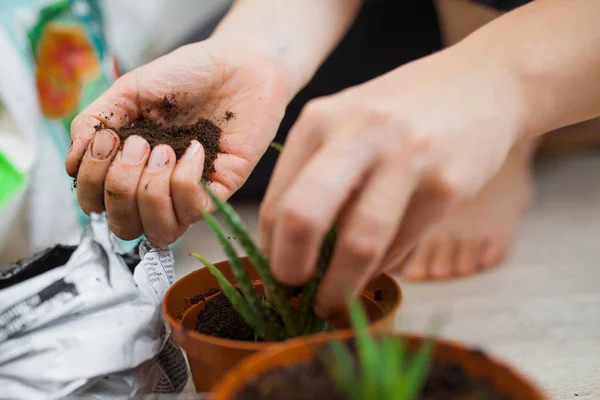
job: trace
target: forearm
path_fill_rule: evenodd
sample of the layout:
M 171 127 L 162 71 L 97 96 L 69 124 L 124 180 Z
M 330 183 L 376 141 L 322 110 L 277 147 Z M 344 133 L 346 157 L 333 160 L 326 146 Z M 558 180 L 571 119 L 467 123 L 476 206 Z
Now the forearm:
M 488 64 L 507 71 L 522 107 L 523 134 L 529 136 L 540 135 L 557 128 L 600 116 L 600 18 L 600 0 L 538 0 L 529 5 L 507 14 L 477 31 L 458 45 L 480 53 Z
M 292 92 L 297 92 L 309 81 L 319 66 L 342 38 L 355 18 L 361 6 L 361 0 L 300 0 L 296 1 L 282 0 L 238 0 L 214 33 L 212 37 L 243 44 L 248 48 L 253 48 L 263 54 L 280 62 L 289 73 Z

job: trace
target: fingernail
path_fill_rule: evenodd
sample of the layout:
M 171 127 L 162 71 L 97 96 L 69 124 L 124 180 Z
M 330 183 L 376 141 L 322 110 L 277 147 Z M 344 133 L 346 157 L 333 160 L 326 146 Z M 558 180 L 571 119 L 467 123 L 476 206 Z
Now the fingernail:
M 148 162 L 148 170 L 159 170 L 165 167 L 165 166 L 169 160 L 169 156 L 168 147 L 164 145 L 160 145 L 162 146 L 155 147 L 152 152 L 150 158 Z
M 124 163 L 131 164 L 138 164 L 143 158 L 146 152 L 149 147 L 148 143 L 140 137 L 135 135 L 129 137 L 125 142 L 121 155 L 121 159 Z
M 195 140 L 193 140 L 188 148 L 184 154 L 181 158 L 181 160 L 189 160 L 196 156 L 201 146 L 199 142 Z
M 101 130 L 96 132 L 94 136 L 93 141 L 91 148 L 91 154 L 94 159 L 99 160 L 105 160 L 110 157 L 110 156 L 114 150 L 115 146 L 116 139 L 112 132 L 105 130 Z

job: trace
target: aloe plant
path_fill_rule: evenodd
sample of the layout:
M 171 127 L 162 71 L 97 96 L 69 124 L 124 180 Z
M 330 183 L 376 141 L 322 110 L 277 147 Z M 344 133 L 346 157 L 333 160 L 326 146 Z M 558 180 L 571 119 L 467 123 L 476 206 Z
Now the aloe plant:
M 234 276 L 237 281 L 237 288 L 223 276 L 219 270 L 201 255 L 193 254 L 217 279 L 224 294 L 246 322 L 255 332 L 258 337 L 267 341 L 280 341 L 292 337 L 323 331 L 329 328 L 328 324 L 317 317 L 313 310 L 316 291 L 332 257 L 336 239 L 335 229 L 331 230 L 324 241 L 317 264 L 317 276 L 303 288 L 299 310 L 292 307 L 288 293 L 285 287 L 278 283 L 272 274 L 269 262 L 249 234 L 243 222 L 231 205 L 217 197 L 203 181 L 202 185 L 215 205 L 217 211 L 221 216 L 226 227 L 238 240 L 241 246 L 245 251 L 263 282 L 266 291 L 270 296 L 270 302 L 256 291 L 224 229 L 215 217 L 202 209 L 204 218 L 215 235 L 227 256 Z M 277 143 L 271 143 L 272 148 L 281 151 L 281 145 Z
M 356 335 L 356 356 L 353 356 L 347 346 L 339 340 L 335 340 L 330 343 L 331 356 L 326 359 L 331 374 L 339 388 L 343 391 L 350 400 L 414 400 L 419 396 L 429 371 L 433 343 L 432 339 L 427 339 L 416 352 L 408 351 L 402 340 L 394 337 L 387 337 L 377 340 L 368 333 L 366 316 L 359 303 L 355 302 L 351 307 L 351 318 Z

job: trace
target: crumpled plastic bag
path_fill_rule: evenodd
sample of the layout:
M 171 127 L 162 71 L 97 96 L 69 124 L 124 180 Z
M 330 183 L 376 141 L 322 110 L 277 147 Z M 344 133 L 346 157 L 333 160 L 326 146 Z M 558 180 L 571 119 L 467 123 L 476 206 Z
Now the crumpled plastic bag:
M 64 398 L 71 396 L 82 396 L 88 398 L 132 397 L 144 393 L 180 393 L 187 381 L 187 367 L 181 350 L 173 343 L 161 316 L 160 306 L 165 293 L 173 282 L 173 256 L 168 248 L 157 248 L 145 241 L 140 244 L 139 257 L 134 254 L 121 255 L 110 231 L 105 214 L 91 214 L 90 225 L 86 228 L 79 246 L 58 246 L 0 270 L 0 399 Z

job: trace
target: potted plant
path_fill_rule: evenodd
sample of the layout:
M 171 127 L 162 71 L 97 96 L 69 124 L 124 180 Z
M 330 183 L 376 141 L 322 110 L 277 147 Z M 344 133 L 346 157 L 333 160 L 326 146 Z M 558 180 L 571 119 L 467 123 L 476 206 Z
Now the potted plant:
M 216 385 L 212 396 L 212 400 L 296 400 L 328 399 L 335 400 L 392 400 L 443 399 L 522 400 L 540 400 L 545 398 L 533 384 L 508 366 L 478 350 L 473 350 L 459 344 L 433 338 L 413 335 L 382 336 L 374 339 L 368 332 L 364 313 L 359 306 L 353 305 L 352 316 L 355 330 L 320 335 L 282 344 L 246 359 L 233 369 Z
M 251 238 L 240 218 L 230 205 L 207 190 L 226 226 L 249 256 L 240 258 L 221 225 L 214 216 L 204 212 L 205 219 L 217 237 L 229 260 L 214 265 L 200 255 L 192 254 L 206 267 L 189 274 L 174 284 L 165 295 L 163 302 L 163 314 L 170 325 L 175 340 L 187 354 L 196 390 L 200 392 L 208 391 L 225 372 L 246 356 L 270 346 L 274 343 L 333 329 L 349 327 L 347 315 L 331 321 L 322 321 L 313 313 L 313 303 L 318 286 L 329 264 L 336 237 L 335 229 L 331 230 L 323 244 L 318 263 L 318 275 L 299 291 L 292 291 L 280 285 L 271 274 L 268 261 Z M 360 298 L 371 322 L 370 330 L 387 332 L 393 329 L 395 315 L 401 300 L 401 291 L 394 279 L 386 274 L 372 280 L 360 294 Z

